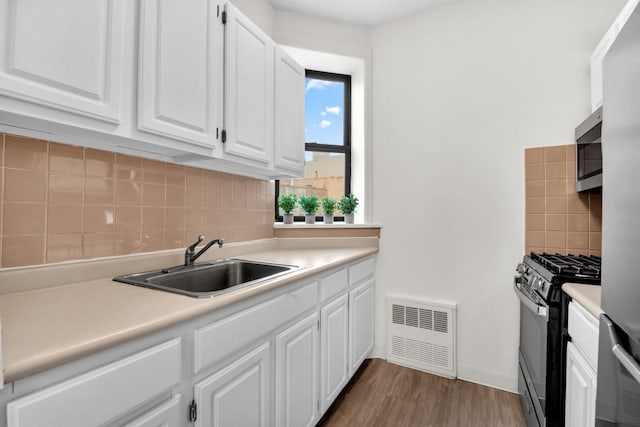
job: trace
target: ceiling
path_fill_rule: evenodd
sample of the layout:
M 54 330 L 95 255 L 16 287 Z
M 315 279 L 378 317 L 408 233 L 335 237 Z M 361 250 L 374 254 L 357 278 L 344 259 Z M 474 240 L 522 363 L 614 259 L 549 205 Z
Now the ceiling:
M 295 12 L 311 16 L 370 27 L 378 25 L 427 9 L 436 7 L 443 4 L 451 3 L 456 0 L 402 0 L 396 1 L 380 0 L 279 0 L 270 0 L 275 9 Z

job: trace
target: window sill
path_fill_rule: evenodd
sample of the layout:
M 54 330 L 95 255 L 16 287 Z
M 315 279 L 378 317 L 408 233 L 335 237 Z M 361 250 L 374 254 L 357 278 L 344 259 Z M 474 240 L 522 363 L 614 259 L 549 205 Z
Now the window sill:
M 321 222 L 316 224 L 307 224 L 300 222 L 285 225 L 282 222 L 274 223 L 274 234 L 276 238 L 337 238 L 360 237 L 371 237 L 380 238 L 382 224 L 346 224 L 343 222 L 337 222 L 333 224 L 325 224 Z
M 325 224 L 321 222 L 314 224 L 307 224 L 303 222 L 296 222 L 293 224 L 284 224 L 281 222 L 275 222 L 273 225 L 274 229 L 373 229 L 381 229 L 383 224 L 365 224 L 359 223 L 353 224 L 349 224 L 342 222 L 336 222 L 332 224 Z

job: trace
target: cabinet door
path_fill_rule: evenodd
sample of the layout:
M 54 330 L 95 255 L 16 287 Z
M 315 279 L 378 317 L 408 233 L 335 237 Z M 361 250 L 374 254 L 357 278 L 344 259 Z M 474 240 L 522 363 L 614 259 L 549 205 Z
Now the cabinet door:
M 273 152 L 273 127 L 274 57 L 274 42 L 252 22 L 232 5 L 227 3 L 226 8 L 227 16 L 225 40 L 226 53 L 225 96 L 225 113 L 226 135 L 225 152 L 267 167 L 272 162 Z
M 198 0 L 187 2 L 176 0 L 142 0 L 140 7 L 140 21 L 138 121 L 138 128 L 143 131 L 179 140 L 215 147 L 217 126 L 221 126 L 223 54 L 223 25 L 219 16 L 221 12 L 215 2 L 208 0 Z
M 318 314 L 314 313 L 276 336 L 276 341 L 275 410 L 275 422 L 276 426 L 288 427 L 313 426 L 317 418 L 318 412 L 318 375 L 319 371 L 318 354 Z
M 321 310 L 321 412 L 326 411 L 348 381 L 348 355 L 349 351 L 348 340 L 349 321 L 348 310 L 348 296 L 346 294 L 336 300 L 324 306 Z
M 304 160 L 305 148 L 304 126 L 305 102 L 305 69 L 299 65 L 280 47 L 276 47 L 275 54 L 275 148 L 275 167 L 277 171 L 300 177 L 304 175 L 305 158 Z
M 596 382 L 596 374 L 574 344 L 569 342 L 567 346 L 566 394 L 565 425 L 568 427 L 586 427 L 595 425 Z
M 129 423 L 127 423 L 125 427 L 153 427 L 178 426 L 186 424 L 188 415 L 184 409 L 180 407 L 181 399 L 181 395 L 178 394 L 166 402 L 151 410 L 142 416 Z
M 349 292 L 350 340 L 350 374 L 353 374 L 371 351 L 374 345 L 374 281 L 370 280 Z
M 0 95 L 33 104 L 117 124 L 121 118 L 121 80 L 124 67 L 124 17 L 123 0 L 62 0 L 58 1 L 36 0 L 7 0 L 0 4 L 0 29 Z
M 198 413 L 195 426 L 219 427 L 234 426 L 267 426 L 269 422 L 269 408 L 270 374 L 269 370 L 270 362 L 270 346 L 267 342 L 195 385 L 194 396 L 198 406 Z

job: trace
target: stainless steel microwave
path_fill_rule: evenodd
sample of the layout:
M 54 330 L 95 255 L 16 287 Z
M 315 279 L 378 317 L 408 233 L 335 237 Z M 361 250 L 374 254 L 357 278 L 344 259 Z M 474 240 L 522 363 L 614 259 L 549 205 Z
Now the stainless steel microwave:
M 601 135 L 602 129 L 602 106 L 595 111 L 577 127 L 575 131 L 576 145 L 576 192 L 596 191 L 600 191 L 602 187 L 602 139 Z

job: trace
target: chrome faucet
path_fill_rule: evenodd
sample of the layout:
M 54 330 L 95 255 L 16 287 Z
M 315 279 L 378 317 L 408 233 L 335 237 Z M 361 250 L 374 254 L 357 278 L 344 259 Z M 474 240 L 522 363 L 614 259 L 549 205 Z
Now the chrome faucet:
M 198 258 L 214 244 L 218 244 L 219 248 L 222 248 L 224 242 L 223 239 L 217 239 L 213 240 L 208 243 L 199 251 L 195 254 L 195 249 L 197 245 L 203 241 L 205 237 L 204 235 L 200 235 L 197 241 L 187 248 L 185 252 L 185 261 L 184 266 L 192 266 L 197 258 Z

